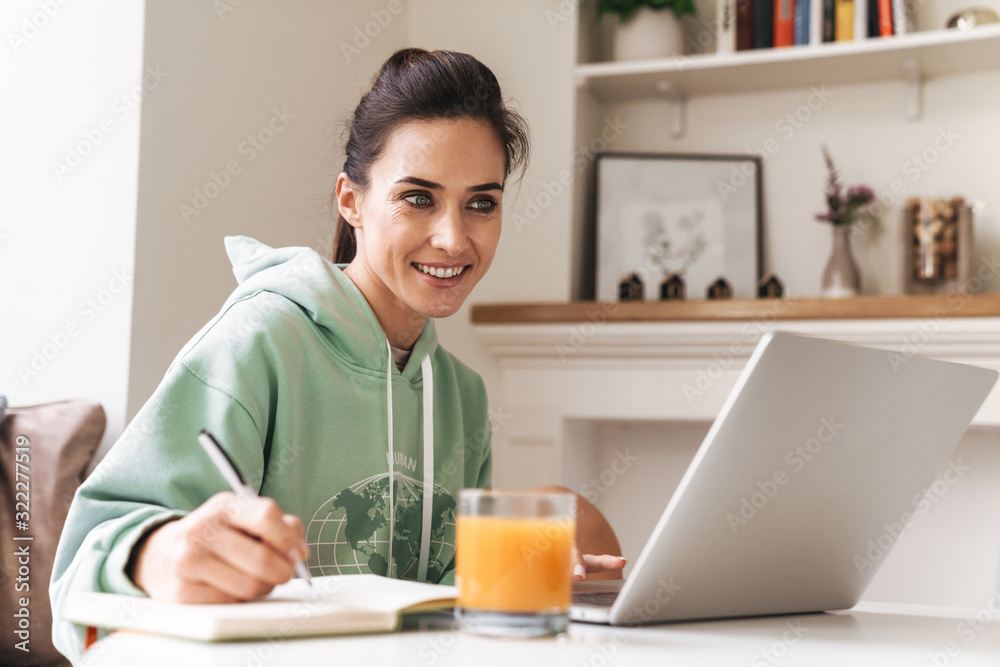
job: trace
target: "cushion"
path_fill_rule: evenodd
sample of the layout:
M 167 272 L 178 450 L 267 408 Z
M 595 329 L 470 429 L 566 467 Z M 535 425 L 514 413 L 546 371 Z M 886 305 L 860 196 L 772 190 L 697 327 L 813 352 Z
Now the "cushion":
M 74 400 L 24 407 L 4 408 L 6 401 L 0 396 L 0 609 L 5 610 L 0 617 L 0 665 L 69 665 L 68 661 L 53 647 L 51 639 L 51 612 L 48 589 L 55 552 L 70 503 L 101 441 L 106 425 L 105 413 L 100 404 L 91 401 Z

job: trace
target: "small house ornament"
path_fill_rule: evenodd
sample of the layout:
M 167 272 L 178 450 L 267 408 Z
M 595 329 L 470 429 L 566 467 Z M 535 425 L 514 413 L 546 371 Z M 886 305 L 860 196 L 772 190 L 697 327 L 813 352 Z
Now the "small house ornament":
M 783 295 L 783 287 L 781 283 L 775 275 L 769 273 L 761 279 L 758 285 L 758 298 L 781 298 Z
M 660 285 L 660 300 L 684 300 L 686 295 L 686 289 L 685 284 L 680 275 L 675 273 L 668 276 Z
M 619 301 L 627 302 L 628 301 L 643 301 L 644 291 L 642 281 L 636 273 L 632 272 L 624 277 L 618 285 L 618 291 Z
M 719 277 L 707 290 L 707 298 L 711 300 L 721 300 L 730 299 L 732 294 L 731 288 L 728 282 L 723 277 Z

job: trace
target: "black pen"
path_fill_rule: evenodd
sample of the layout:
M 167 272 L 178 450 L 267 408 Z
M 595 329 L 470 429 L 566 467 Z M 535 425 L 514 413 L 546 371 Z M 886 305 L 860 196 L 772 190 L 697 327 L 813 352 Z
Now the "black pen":
M 256 491 L 247 485 L 243 477 L 232 461 L 212 435 L 203 429 L 198 436 L 198 440 L 216 467 L 236 494 L 241 496 L 258 497 Z M 303 579 L 311 586 L 312 579 L 307 567 L 301 559 L 296 558 L 294 563 L 295 571 L 299 577 Z

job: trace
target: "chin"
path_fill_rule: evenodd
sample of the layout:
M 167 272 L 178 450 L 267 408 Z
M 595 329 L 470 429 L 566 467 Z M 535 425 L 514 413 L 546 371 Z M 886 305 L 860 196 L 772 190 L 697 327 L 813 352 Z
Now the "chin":
M 418 307 L 413 309 L 427 317 L 438 318 L 443 318 L 451 316 L 459 310 L 465 301 L 465 297 L 456 299 L 454 298 L 445 299 L 437 298 L 423 299 L 416 303 Z
M 413 295 L 414 299 L 411 303 L 415 306 L 414 310 L 428 317 L 439 318 L 449 317 L 459 311 L 469 296 L 469 291 L 458 287 L 444 290 L 424 291 Z
M 460 303 L 456 306 L 449 306 L 437 305 L 428 307 L 424 312 L 425 315 L 432 318 L 439 319 L 449 317 L 457 312 L 461 307 L 462 303 Z

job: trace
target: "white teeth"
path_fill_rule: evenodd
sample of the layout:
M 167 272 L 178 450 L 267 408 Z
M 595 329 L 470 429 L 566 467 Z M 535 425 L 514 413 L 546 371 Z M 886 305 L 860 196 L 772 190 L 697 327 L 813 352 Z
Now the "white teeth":
M 415 263 L 415 266 L 420 270 L 427 274 L 444 279 L 450 278 L 461 274 L 464 270 L 465 266 L 462 266 L 453 268 L 431 267 L 419 263 Z

